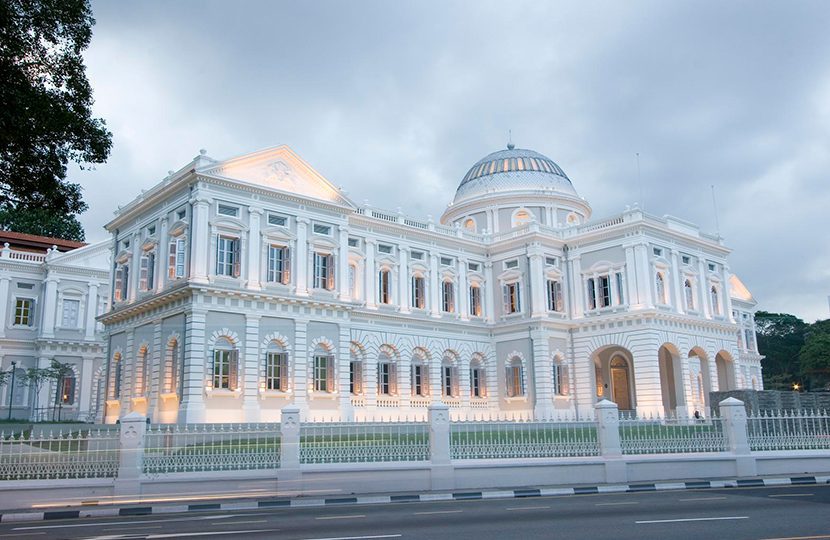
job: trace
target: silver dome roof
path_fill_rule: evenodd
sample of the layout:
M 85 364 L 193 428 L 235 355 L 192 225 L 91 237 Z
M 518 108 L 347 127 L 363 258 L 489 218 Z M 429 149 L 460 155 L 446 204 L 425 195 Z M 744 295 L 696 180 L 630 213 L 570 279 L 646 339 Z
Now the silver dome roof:
M 514 149 L 511 144 L 508 149 L 491 153 L 474 164 L 464 177 L 458 188 L 454 199 L 454 203 L 488 193 L 518 191 L 555 191 L 574 196 L 577 194 L 570 180 L 561 168 L 549 158 L 535 151 L 524 149 Z

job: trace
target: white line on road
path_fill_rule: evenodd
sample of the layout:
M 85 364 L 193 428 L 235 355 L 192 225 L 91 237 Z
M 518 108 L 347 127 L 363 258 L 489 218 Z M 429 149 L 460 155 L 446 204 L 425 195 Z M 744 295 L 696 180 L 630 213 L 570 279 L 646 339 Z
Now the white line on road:
M 724 500 L 728 498 L 724 496 L 725 497 L 707 497 L 687 498 L 683 498 L 677 500 L 684 502 L 687 501 L 698 501 L 719 500 Z
M 394 538 L 398 538 L 402 536 L 401 534 L 390 534 L 386 535 L 382 535 L 360 536 L 340 537 L 318 538 L 314 538 L 302 539 L 305 540 L 368 540 L 377 539 Z
M 749 516 L 726 516 L 722 517 L 713 517 L 691 518 L 685 518 L 661 520 L 651 520 L 635 521 L 636 524 L 650 524 L 667 523 L 686 522 L 709 521 L 732 520 L 738 520 L 749 519 Z
M 333 516 L 323 516 L 314 518 L 317 520 L 326 520 L 347 519 L 357 519 L 366 517 L 366 515 L 335 515 Z
M 47 534 L 44 532 L 36 532 L 32 533 L 26 533 L 8 534 L 4 535 L 4 538 L 17 537 L 31 536 L 42 535 Z
M 599 506 L 612 506 L 631 505 L 636 505 L 640 503 L 638 502 L 610 502 L 608 503 L 597 503 L 594 505 Z
M 281 529 L 262 529 L 258 530 L 248 530 L 226 531 L 193 532 L 189 533 L 183 533 L 181 532 L 165 534 L 155 534 L 146 536 L 146 540 L 150 540 L 168 538 L 191 537 L 198 536 L 209 536 L 232 535 L 272 532 L 278 531 Z
M 763 540 L 825 540 L 830 539 L 830 535 L 821 535 L 819 536 L 812 536 L 790 537 L 772 538 Z
M 528 510 L 532 510 L 549 509 L 552 507 L 550 506 L 529 506 L 525 507 L 510 507 L 506 508 L 506 510 L 511 511 Z
M 769 497 L 773 497 L 777 498 L 780 497 L 810 497 L 815 495 L 812 493 L 795 493 L 793 494 L 772 494 L 767 496 Z
M 160 526 L 133 526 L 129 527 L 107 527 L 102 530 L 109 531 L 117 531 L 136 530 L 159 529 L 163 528 Z M 101 524 L 104 525 L 106 524 Z
M 212 525 L 216 525 L 231 526 L 243 524 L 265 523 L 269 521 L 266 518 L 261 520 L 257 520 L 235 521 L 228 521 L 216 522 L 210 524 Z
M 58 529 L 67 528 L 112 526 L 119 525 L 136 525 L 136 523 L 167 523 L 176 522 L 226 519 L 238 517 L 255 516 L 262 514 L 239 514 L 237 515 L 212 515 L 184 518 L 148 520 L 140 520 L 119 522 L 103 523 L 98 522 L 90 523 L 73 524 L 51 525 L 19 527 L 14 528 L 15 531 L 20 530 Z
M 464 511 L 462 510 L 448 510 L 446 511 L 431 511 L 419 512 L 415 512 L 414 515 L 423 515 L 444 514 L 448 514 L 461 513 Z

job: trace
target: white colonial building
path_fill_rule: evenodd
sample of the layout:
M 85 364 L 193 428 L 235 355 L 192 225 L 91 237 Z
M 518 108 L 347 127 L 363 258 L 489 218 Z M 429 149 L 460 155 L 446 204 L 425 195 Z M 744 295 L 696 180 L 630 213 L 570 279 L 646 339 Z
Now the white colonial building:
M 422 417 L 430 403 L 445 402 L 458 417 L 508 411 L 518 416 L 588 415 L 597 399 L 613 399 L 621 409 L 649 413 L 705 414 L 711 390 L 761 387 L 761 368 L 753 334 L 754 299 L 728 267 L 729 250 L 719 239 L 678 218 L 650 216 L 635 208 L 605 220 L 591 221 L 591 209 L 556 162 L 536 152 L 512 148 L 490 154 L 471 167 L 439 223 L 356 204 L 283 145 L 221 162 L 202 154 L 121 209 L 108 225 L 114 250 L 111 310 L 100 318 L 108 332 L 107 398 L 101 413 L 109 423 L 131 411 L 146 413 L 156 422 L 197 422 L 276 421 L 283 405 L 298 405 L 308 419 L 329 419 Z M 406 184 L 396 188 L 406 197 Z
M 110 263 L 110 242 L 89 245 L 58 239 L 4 231 L 0 233 L 0 336 L 0 369 L 11 374 L 0 392 L 0 420 L 9 418 L 47 420 L 68 419 L 92 420 L 102 404 L 97 401 L 105 392 L 105 354 L 103 326 L 96 322 L 96 316 L 104 312 L 109 303 Z M 24 375 L 29 368 L 48 368 L 53 360 L 70 365 L 72 372 L 61 380 L 48 380 L 36 396 L 34 388 L 26 384 Z

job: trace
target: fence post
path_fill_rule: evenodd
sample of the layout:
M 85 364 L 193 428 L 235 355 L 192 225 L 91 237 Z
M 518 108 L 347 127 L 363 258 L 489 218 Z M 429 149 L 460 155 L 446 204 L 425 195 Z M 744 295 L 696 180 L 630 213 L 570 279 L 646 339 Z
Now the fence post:
M 620 435 L 620 424 L 618 407 L 616 403 L 604 399 L 595 404 L 597 427 L 597 435 L 600 453 L 603 458 L 607 483 L 627 483 L 627 464 L 622 454 Z
M 119 465 L 114 487 L 115 495 L 126 495 L 137 496 L 141 494 L 141 477 L 143 470 L 144 447 L 147 428 L 146 417 L 136 412 L 132 412 L 120 419 L 119 436 Z
M 280 467 L 278 473 L 278 480 L 290 482 L 294 483 L 297 490 L 300 489 L 300 408 L 295 406 L 286 406 L 281 409 L 280 434 Z
M 450 427 L 449 406 L 440 403 L 430 405 L 428 409 L 430 455 L 431 473 L 431 489 L 450 489 L 454 487 L 454 473 L 450 457 Z
M 735 455 L 737 476 L 756 476 L 757 472 L 755 460 L 751 454 L 748 437 L 746 409 L 743 402 L 733 397 L 731 397 L 719 402 L 719 406 L 724 428 L 728 451 Z

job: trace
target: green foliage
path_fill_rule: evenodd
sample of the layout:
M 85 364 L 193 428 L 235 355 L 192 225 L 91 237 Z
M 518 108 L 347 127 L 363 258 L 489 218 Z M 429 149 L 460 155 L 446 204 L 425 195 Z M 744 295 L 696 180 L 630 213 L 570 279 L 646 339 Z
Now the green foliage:
M 755 313 L 758 347 L 758 351 L 766 357 L 763 361 L 765 388 L 772 389 L 787 390 L 792 388 L 793 383 L 800 383 L 805 390 L 818 390 L 824 388 L 830 381 L 830 319 L 809 324 L 791 314 L 760 312 Z
M 0 207 L 6 211 L 26 211 L 39 210 L 59 217 L 82 212 L 87 208 L 81 197 L 81 186 L 66 180 L 68 162 L 75 162 L 83 168 L 106 160 L 112 147 L 111 135 L 102 119 L 92 117 L 92 91 L 86 76 L 82 53 L 90 43 L 94 21 L 88 0 L 4 0 L 0 5 Z
M 79 241 L 85 241 L 85 234 L 81 225 L 75 216 L 70 214 L 55 213 L 48 209 L 40 208 L 19 209 L 11 208 L 0 208 L 0 230 L 5 230 L 63 239 Z
M 814 323 L 807 334 L 804 345 L 799 354 L 801 372 L 811 389 L 826 388 L 830 382 L 830 319 Z

